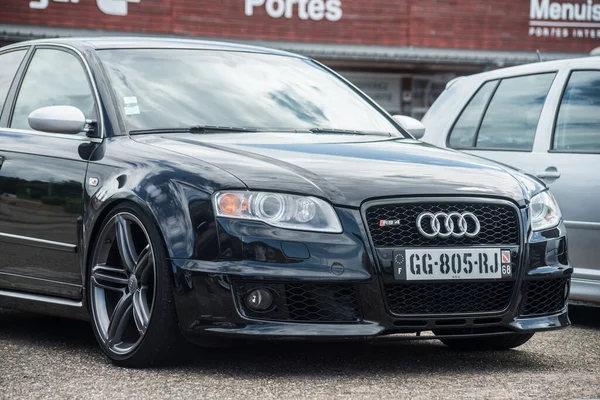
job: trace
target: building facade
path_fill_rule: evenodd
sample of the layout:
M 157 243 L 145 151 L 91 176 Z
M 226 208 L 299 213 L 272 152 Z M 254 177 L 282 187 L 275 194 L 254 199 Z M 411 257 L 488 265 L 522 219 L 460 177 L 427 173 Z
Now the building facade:
M 449 80 L 458 76 L 504 66 L 561 58 L 583 56 L 600 45 L 600 0 L 553 1 L 549 0 L 219 0 L 0 0 L 0 44 L 41 37 L 107 35 L 134 35 L 189 36 L 197 38 L 229 40 L 278 48 L 311 56 L 339 71 L 391 112 L 421 117 Z

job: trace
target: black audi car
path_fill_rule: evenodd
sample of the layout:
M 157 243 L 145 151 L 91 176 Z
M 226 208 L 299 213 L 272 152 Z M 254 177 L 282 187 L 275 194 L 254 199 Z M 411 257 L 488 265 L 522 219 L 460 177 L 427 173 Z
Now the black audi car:
M 402 338 L 440 338 L 447 346 L 465 349 L 509 349 L 525 343 L 536 332 L 569 326 L 566 303 L 571 269 L 567 259 L 565 229 L 555 200 L 540 181 L 505 166 L 454 151 L 443 150 L 415 140 L 401 125 L 349 82 L 314 60 L 285 52 L 232 44 L 170 39 L 96 38 L 92 39 L 58 39 L 23 42 L 0 49 L 0 306 L 90 320 L 101 348 L 117 364 L 127 366 L 155 365 L 175 357 L 185 339 L 202 345 L 230 339 L 372 339 L 382 335 L 403 334 Z

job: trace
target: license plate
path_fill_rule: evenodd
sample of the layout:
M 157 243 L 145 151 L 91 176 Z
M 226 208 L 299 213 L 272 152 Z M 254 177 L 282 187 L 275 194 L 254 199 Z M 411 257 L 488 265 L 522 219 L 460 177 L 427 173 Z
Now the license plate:
M 422 248 L 420 249 L 403 249 L 394 251 L 394 275 L 396 279 L 411 281 L 440 280 L 489 279 L 512 278 L 511 250 L 502 248 L 445 248 L 441 249 L 431 248 Z

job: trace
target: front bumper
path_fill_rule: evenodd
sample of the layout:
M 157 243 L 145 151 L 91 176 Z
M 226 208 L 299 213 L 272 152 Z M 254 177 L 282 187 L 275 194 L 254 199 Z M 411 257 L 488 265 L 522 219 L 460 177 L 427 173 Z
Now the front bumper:
M 444 337 L 494 335 L 537 332 L 570 326 L 566 302 L 572 270 L 567 261 L 565 230 L 563 226 L 541 233 L 527 233 L 528 241 L 521 246 L 519 266 L 510 300 L 505 308 L 491 312 L 408 315 L 396 315 L 390 312 L 385 286 L 388 279 L 378 254 L 369 242 L 359 210 L 337 209 L 344 228 L 344 234 L 327 234 L 286 231 L 255 222 L 235 220 L 217 220 L 221 256 L 216 260 L 171 260 L 175 276 L 175 298 L 181 329 L 190 340 L 201 342 L 204 336 L 240 338 L 314 339 L 321 340 L 370 339 L 389 334 L 416 333 L 412 338 L 423 339 L 420 332 L 431 331 Z M 243 295 L 251 288 L 265 287 L 288 295 L 288 304 L 292 295 L 299 302 L 305 301 L 307 305 L 295 305 L 281 314 L 263 314 L 250 312 L 244 304 Z M 542 294 L 547 292 L 553 300 L 553 307 L 546 307 Z M 526 298 L 533 287 L 538 295 L 533 303 Z M 319 301 L 327 303 L 327 307 L 318 305 Z

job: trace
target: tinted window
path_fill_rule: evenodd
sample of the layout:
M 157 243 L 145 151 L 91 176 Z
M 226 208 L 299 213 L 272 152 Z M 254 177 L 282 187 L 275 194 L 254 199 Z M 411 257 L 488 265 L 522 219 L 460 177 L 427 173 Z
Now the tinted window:
M 491 81 L 484 84 L 470 101 L 459 117 L 452 130 L 449 142 L 450 147 L 472 147 L 473 145 L 478 126 L 485 108 L 488 103 L 489 99 L 497 85 L 499 81 Z
M 0 55 L 0 114 L 1 112 L 9 90 L 16 73 L 26 53 L 26 50 L 19 50 L 6 53 Z
M 589 152 L 600 152 L 600 71 L 575 71 L 570 77 L 562 99 L 557 120 L 554 137 L 553 148 L 559 150 Z
M 532 149 L 540 114 L 555 75 L 556 74 L 542 74 L 503 79 L 495 92 L 484 117 L 477 138 L 476 147 L 487 148 L 518 149 L 528 150 Z
M 12 120 L 11 127 L 19 129 L 30 129 L 27 119 L 28 115 L 37 108 L 58 105 L 69 105 L 79 108 L 87 118 L 92 118 L 94 107 L 93 97 L 84 68 L 75 56 L 65 51 L 46 49 L 39 49 L 35 53 L 26 73 L 18 95 Z
M 183 128 L 196 125 L 210 125 L 273 129 L 296 129 L 325 128 L 385 132 L 398 132 L 385 116 L 336 76 L 309 60 L 286 56 L 223 51 L 167 49 L 103 50 L 98 52 L 108 73 L 122 113 L 130 130 L 179 127 Z

